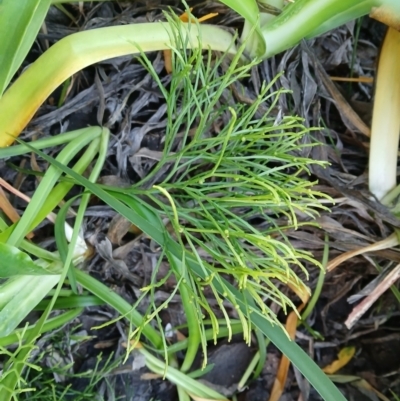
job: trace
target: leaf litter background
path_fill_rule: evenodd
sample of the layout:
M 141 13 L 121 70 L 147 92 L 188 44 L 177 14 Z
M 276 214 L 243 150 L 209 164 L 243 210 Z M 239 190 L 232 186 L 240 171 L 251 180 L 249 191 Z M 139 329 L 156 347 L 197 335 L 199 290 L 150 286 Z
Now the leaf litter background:
M 329 236 L 329 260 L 345 252 L 383 240 L 391 234 L 389 224 L 399 227 L 400 222 L 385 209 L 369 200 L 367 191 L 368 133 L 371 119 L 373 88 L 371 84 L 334 82 L 331 77 L 374 76 L 378 52 L 385 30 L 383 26 L 365 17 L 361 22 L 353 22 L 312 41 L 303 42 L 297 47 L 264 62 L 253 70 L 241 96 L 236 92 L 237 102 L 250 101 L 257 96 L 263 80 L 270 81 L 279 73 L 284 72 L 273 87 L 289 89 L 291 93 L 282 94 L 274 112 L 276 116 L 291 114 L 304 117 L 306 126 L 324 127 L 314 133 L 321 144 L 303 155 L 331 163 L 327 169 L 312 166 L 312 180 L 319 178 L 317 189 L 337 200 L 329 212 L 322 212 L 318 219 L 319 227 L 301 227 L 286 234 L 297 248 L 311 251 L 317 260 L 322 260 L 325 234 Z M 57 90 L 41 109 L 25 132 L 24 139 L 67 131 L 101 123 L 109 127 L 113 134 L 102 179 L 103 184 L 128 185 L 144 175 L 150 166 L 149 159 L 134 157 L 144 152 L 155 159 L 162 146 L 165 125 L 165 104 L 156 83 L 135 58 L 123 57 L 104 62 L 86 69 L 73 77 L 65 102 L 60 108 L 56 106 L 61 93 Z M 359 376 L 390 398 L 389 388 L 400 394 L 400 345 L 399 304 L 388 290 L 350 330 L 343 324 L 356 304 L 349 304 L 348 298 L 356 295 L 379 274 L 373 263 L 391 267 L 400 262 L 400 252 L 396 248 L 372 252 L 348 260 L 326 275 L 321 296 L 307 324 L 322 336 L 314 338 L 304 329 L 297 330 L 296 339 L 322 368 L 335 360 L 341 348 L 355 345 L 357 353 L 339 374 Z M 91 329 L 116 317 L 115 311 L 105 307 L 91 307 L 70 326 L 40 340 L 37 361 L 44 367 L 43 376 L 54 377 L 63 388 L 69 383 L 77 393 L 69 399 L 89 398 L 97 394 L 107 399 L 138 400 L 176 400 L 175 386 L 149 375 L 139 359 L 132 357 L 122 367 L 120 361 L 125 352 L 122 346 L 127 330 L 122 321 L 100 330 Z M 93 202 L 86 212 L 85 237 L 96 249 L 87 269 L 132 303 L 149 280 L 157 257 L 147 242 L 108 207 Z M 76 20 L 77 24 L 53 7 L 46 21 L 46 32 L 41 33 L 26 62 L 31 63 L 50 45 L 64 36 L 80 30 L 120 24 L 154 21 L 164 18 L 161 12 L 170 6 L 179 16 L 183 11 L 178 1 L 137 1 L 133 3 L 99 3 L 65 6 Z M 202 377 L 221 391 L 235 388 L 256 350 L 243 344 L 239 335 L 231 344 L 223 341 L 210 348 L 209 362 L 215 364 L 214 371 Z M 268 400 L 280 358 L 279 352 L 269 345 L 267 362 L 260 377 L 238 396 L 239 400 Z M 214 11 L 220 13 L 212 22 L 234 28 L 241 27 L 241 19 L 220 3 L 210 2 L 190 2 L 197 17 Z M 320 399 L 296 371 L 291 368 L 281 400 L 298 400 L 300 394 L 312 401 Z M 2 163 L 0 172 L 2 177 L 30 196 L 35 187 L 35 178 L 18 173 L 11 165 Z M 175 296 L 161 316 L 164 324 L 179 325 L 185 322 L 179 297 Z M 341 384 L 348 399 L 377 400 L 377 395 L 366 387 Z M 42 171 L 47 166 L 34 158 L 14 158 L 8 162 L 23 168 Z M 165 84 L 169 80 L 161 52 L 148 55 Z M 53 247 L 52 227 L 44 224 L 36 236 L 44 247 Z M 172 278 L 156 292 L 156 303 L 166 299 L 175 286 Z M 83 373 L 94 369 L 105 372 L 95 384 Z M 319 270 L 310 266 L 310 288 L 315 288 Z M 159 274 L 160 278 L 168 272 L 168 264 L 162 264 Z M 82 378 L 68 379 L 68 373 L 82 373 Z M 31 393 L 21 397 L 40 398 L 40 393 Z M 14 199 L 14 204 L 21 210 L 24 206 Z

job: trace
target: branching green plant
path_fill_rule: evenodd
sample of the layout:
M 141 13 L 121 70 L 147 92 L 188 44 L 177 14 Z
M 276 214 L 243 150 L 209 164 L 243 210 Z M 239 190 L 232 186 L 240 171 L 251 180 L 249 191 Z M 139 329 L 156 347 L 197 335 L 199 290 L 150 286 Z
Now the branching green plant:
M 209 317 L 214 341 L 225 326 L 229 337 L 234 330 L 228 313 L 223 306 L 223 299 L 231 303 L 239 317 L 242 331 L 248 340 L 253 326 L 281 348 L 327 399 L 340 399 L 340 394 L 298 346 L 289 340 L 268 307 L 273 300 L 286 308 L 294 305 L 276 286 L 277 282 L 300 284 L 300 280 L 292 269 L 294 265 L 302 267 L 302 260 L 313 261 L 310 255 L 292 247 L 284 234 L 285 228 L 299 226 L 295 212 L 307 213 L 311 218 L 321 206 L 317 199 L 322 195 L 313 191 L 309 180 L 304 180 L 311 160 L 298 156 L 300 145 L 299 140 L 309 133 L 297 118 L 286 118 L 278 125 L 269 113 L 258 116 L 260 104 L 269 104 L 272 109 L 280 93 L 271 93 L 267 84 L 252 105 L 239 104 L 229 107 L 221 105 L 219 98 L 231 103 L 229 87 L 239 79 L 247 76 L 252 65 L 240 65 L 240 53 L 227 63 L 227 55 L 215 60 L 209 51 L 204 62 L 201 50 L 188 53 L 175 49 L 175 71 L 169 89 L 159 84 L 167 103 L 168 123 L 163 156 L 151 174 L 132 188 L 126 189 L 102 187 L 84 178 L 78 173 L 40 151 L 40 146 L 20 145 L 14 148 L 17 155 L 23 148 L 35 151 L 57 171 L 66 173 L 69 179 L 58 185 L 75 184 L 82 185 L 136 225 L 162 247 L 177 281 L 188 321 L 189 336 L 185 360 L 178 371 L 151 354 L 145 345 L 144 339 L 161 351 L 164 343 L 162 332 L 157 333 L 150 324 L 163 304 L 141 317 L 129 304 L 86 273 L 75 268 L 69 269 L 77 283 L 116 309 L 134 325 L 135 345 L 139 334 L 148 366 L 156 372 L 163 371 L 167 378 L 177 384 L 183 397 L 190 387 L 198 397 L 218 398 L 215 392 L 199 384 L 194 385 L 184 374 L 190 367 L 200 345 L 205 349 L 209 338 L 204 318 Z M 225 317 L 225 324 L 218 320 L 202 292 L 210 288 Z M 265 223 L 263 228 L 254 228 L 250 221 L 255 214 Z M 178 44 L 188 40 L 183 31 L 177 29 L 175 40 Z M 174 230 L 173 237 L 167 232 L 162 216 L 168 218 Z M 62 223 L 72 199 L 64 205 L 59 214 Z M 31 225 L 21 220 L 22 229 L 20 235 L 31 230 Z M 218 122 L 222 129 L 218 136 L 212 132 L 212 126 Z M 279 217 L 285 221 L 284 226 L 278 226 L 274 220 Z M 17 383 L 15 376 L 7 385 L 8 389 Z M 168 353 L 170 363 L 176 364 L 174 356 Z M 143 60 L 156 78 L 150 63 Z M 64 265 L 70 267 L 70 261 L 66 258 Z M 5 149 L 5 154 L 10 155 L 11 149 Z M 321 389 L 320 381 L 326 388 Z
M 256 115 L 261 105 L 270 104 L 270 110 L 275 106 L 280 93 L 270 93 L 273 82 L 263 87 L 258 97 L 252 105 L 236 104 L 235 108 L 222 106 L 218 99 L 230 97 L 227 90 L 233 83 L 246 75 L 251 64 L 240 68 L 237 58 L 229 62 L 228 71 L 222 76 L 218 75 L 219 63 L 205 71 L 200 54 L 194 52 L 188 57 L 184 54 L 175 67 L 175 72 L 169 89 L 162 88 L 168 107 L 169 123 L 165 140 L 166 148 L 160 161 L 144 179 L 126 192 L 148 198 L 157 213 L 167 217 L 181 246 L 188 245 L 198 261 L 205 259 L 210 263 L 204 267 L 205 281 L 194 276 L 192 283 L 196 285 L 191 290 L 196 298 L 203 299 L 202 308 L 210 309 L 201 292 L 219 275 L 231 276 L 241 289 L 247 289 L 263 311 L 276 324 L 280 324 L 265 304 L 265 299 L 270 299 L 282 306 L 284 310 L 295 305 L 276 288 L 275 280 L 296 285 L 300 280 L 290 266 L 296 265 L 304 270 L 301 260 L 314 261 L 310 254 L 294 249 L 284 235 L 285 228 L 298 226 L 296 211 L 314 217 L 317 209 L 322 207 L 318 199 L 323 195 L 312 190 L 313 183 L 304 179 L 309 173 L 310 160 L 296 156 L 302 147 L 301 140 L 308 132 L 298 119 L 291 117 L 285 118 L 278 126 L 273 125 L 275 118 L 266 113 L 257 119 Z M 228 121 L 217 136 L 210 134 L 213 125 L 223 120 Z M 257 218 L 263 221 L 263 229 L 253 227 L 249 220 Z M 277 227 L 276 218 L 285 215 L 286 227 Z M 182 146 L 176 149 L 178 131 Z M 156 179 L 160 171 L 167 171 L 161 179 Z M 141 189 L 150 183 L 157 183 L 150 189 Z M 156 79 L 151 64 L 146 64 Z M 205 65 L 211 65 L 211 53 Z
M 23 368 L 36 339 L 45 329 L 48 318 L 67 276 L 73 292 L 77 283 L 117 310 L 137 329 L 136 334 L 160 352 L 164 344 L 163 335 L 150 325 L 150 321 L 157 313 L 159 306 L 143 317 L 119 296 L 75 266 L 86 254 L 85 244 L 78 248 L 80 228 L 89 193 L 93 193 L 137 226 L 163 248 L 176 277 L 188 320 L 190 338 L 184 363 L 180 372 L 144 349 L 149 365 L 156 371 L 164 371 L 183 390 L 188 388 L 184 378 L 201 343 L 203 348 L 209 338 L 202 315 L 209 314 L 214 340 L 222 328 L 230 335 L 233 330 L 228 313 L 223 307 L 222 299 L 231 302 L 238 314 L 245 337 L 255 327 L 279 347 L 327 400 L 339 400 L 344 398 L 300 348 L 289 340 L 268 307 L 271 299 L 285 307 L 293 304 L 276 286 L 277 281 L 294 285 L 300 281 L 292 268 L 294 264 L 303 269 L 302 261 L 312 261 L 311 256 L 292 247 L 285 237 L 285 227 L 297 227 L 297 211 L 312 217 L 319 206 L 318 195 L 303 178 L 310 161 L 297 156 L 298 140 L 307 133 L 299 120 L 288 119 L 277 125 L 268 115 L 257 116 L 258 106 L 263 102 L 274 103 L 266 85 L 252 106 L 222 107 L 217 100 L 234 81 L 246 75 L 251 65 L 239 66 L 243 50 L 235 46 L 233 36 L 223 29 L 209 25 L 160 23 L 104 28 L 72 35 L 55 44 L 9 86 L 31 46 L 46 14 L 51 1 L 37 0 L 21 0 L 17 11 L 14 0 L 3 0 L 0 18 L 0 35 L 5 52 L 0 61 L 0 146 L 9 146 L 20 133 L 49 94 L 71 75 L 90 64 L 119 55 L 173 48 L 176 58 L 173 92 L 161 87 L 168 104 L 169 123 L 164 154 L 155 171 L 161 173 L 155 180 L 150 177 L 128 190 L 99 187 L 95 182 L 104 161 L 108 130 L 94 128 L 3 150 L 2 157 L 34 150 L 52 164 L 19 222 L 9 227 L 4 219 L 0 221 L 0 241 L 5 245 L 0 252 L 12 265 L 24 267 L 13 272 L 4 268 L 3 277 L 17 276 L 7 283 L 21 287 L 27 276 L 23 269 L 34 269 L 41 289 L 35 297 L 35 306 L 57 283 L 57 289 L 38 323 L 24 332 L 24 345 L 5 367 L 0 383 L 0 400 L 9 400 L 13 396 Z M 299 0 L 272 15 L 263 11 L 280 8 L 280 2 L 252 1 L 226 1 L 225 2 L 245 18 L 243 37 L 246 55 L 266 57 L 298 43 L 302 38 L 314 36 L 349 20 L 372 11 L 378 19 L 391 14 L 393 22 L 400 14 L 399 2 L 391 0 L 369 0 L 346 3 L 340 0 Z M 52 254 L 35 246 L 24 239 L 60 202 L 75 183 L 86 188 L 68 246 L 65 239 L 64 223 L 68 202 L 59 214 L 56 233 L 60 254 Z M 3 303 L 3 336 L 13 336 L 18 325 L 34 306 L 15 291 Z M 188 56 L 181 48 L 218 50 L 235 55 L 230 68 L 223 77 L 218 75 L 218 63 L 201 63 L 201 53 L 196 50 Z M 223 328 L 208 305 L 203 289 L 210 289 L 220 305 L 226 323 Z M 72 139 L 55 160 L 39 150 Z M 80 176 L 98 153 L 100 155 L 89 180 Z M 13 321 L 11 313 L 15 294 L 21 302 L 19 317 Z M 66 165 L 85 145 L 88 149 L 72 169 Z M 219 135 L 209 135 L 211 121 L 220 121 L 222 130 Z M 255 213 L 265 224 L 260 228 L 254 228 L 250 220 Z M 185 140 L 177 147 L 175 134 L 183 127 Z M 200 386 L 198 397 L 216 397 Z M 168 219 L 173 229 L 171 237 L 160 216 Z M 286 220 L 284 226 L 277 225 L 276 217 Z M 155 34 L 147 40 L 149 28 Z M 38 257 L 40 262 L 34 261 L 30 256 Z M 61 180 L 61 171 L 68 176 Z M 178 96 L 186 100 L 180 104 Z
M 31 364 L 23 374 L 25 383 L 28 390 L 19 394 L 19 400 L 62 401 L 69 399 L 76 401 L 87 401 L 95 399 L 98 394 L 98 387 L 101 381 L 109 379 L 106 377 L 121 364 L 123 358 L 114 358 L 112 354 L 108 356 L 100 354 L 97 356 L 95 366 L 78 374 L 72 373 L 73 367 L 73 361 L 68 362 L 68 358 L 60 354 L 63 350 L 54 350 L 60 346 L 56 341 L 64 340 L 58 336 L 53 336 L 48 340 L 48 344 L 47 350 L 41 352 L 36 355 L 33 361 L 36 365 Z M 86 387 L 80 390 L 76 389 L 69 383 L 71 379 L 78 380 L 87 382 Z M 45 359 L 53 359 L 51 367 L 42 365 Z M 62 379 L 61 383 L 53 379 L 55 375 Z M 57 353 L 56 358 L 53 353 Z

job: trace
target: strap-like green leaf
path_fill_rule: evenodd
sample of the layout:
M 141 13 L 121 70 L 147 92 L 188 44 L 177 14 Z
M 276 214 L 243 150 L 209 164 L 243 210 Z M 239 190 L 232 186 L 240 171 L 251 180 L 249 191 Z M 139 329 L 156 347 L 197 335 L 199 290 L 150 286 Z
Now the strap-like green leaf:
M 30 258 L 28 254 L 22 252 L 15 247 L 0 242 L 0 277 L 9 277 L 23 275 L 32 275 L 39 276 L 53 274 L 57 274 L 57 272 L 53 272 L 46 269 L 42 267 L 37 264 Z
M 51 0 L 0 0 L 0 96 L 1 96 L 25 58 L 31 47 L 43 22 L 51 3 Z
M 266 48 L 266 43 L 264 37 L 261 32 L 260 25 L 260 13 L 258 5 L 256 0 L 219 0 L 243 17 L 246 21 L 254 30 L 254 34 L 251 39 L 244 37 L 241 38 L 246 41 L 246 48 L 249 47 L 248 49 L 252 56 L 261 56 L 265 54 Z
M 22 321 L 32 310 L 48 293 L 57 283 L 60 279 L 60 275 L 48 275 L 46 276 L 24 276 L 18 277 L 14 283 L 21 283 L 19 291 L 14 293 L 10 300 L 6 304 L 0 312 L 0 338 L 9 335 Z M 29 279 L 29 284 L 26 283 L 26 279 Z M 4 290 L 2 286 L 1 291 Z
M 219 0 L 223 3 L 239 14 L 253 25 L 255 25 L 258 23 L 259 15 L 259 9 L 256 0 Z

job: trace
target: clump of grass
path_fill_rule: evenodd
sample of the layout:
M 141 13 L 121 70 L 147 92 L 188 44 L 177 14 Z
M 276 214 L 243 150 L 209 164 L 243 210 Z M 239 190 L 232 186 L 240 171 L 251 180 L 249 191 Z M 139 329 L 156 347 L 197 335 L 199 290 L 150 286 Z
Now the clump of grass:
M 81 373 L 72 373 L 72 367 L 73 363 L 65 364 L 60 362 L 51 367 L 43 366 L 43 361 L 47 358 L 51 357 L 54 351 L 52 348 L 57 346 L 51 340 L 46 350 L 41 352 L 36 357 L 34 362 L 41 366 L 38 370 L 28 367 L 24 373 L 27 388 L 20 394 L 19 400 L 62 401 L 70 400 L 79 401 L 87 401 L 95 399 L 99 396 L 99 388 L 102 382 L 107 381 L 110 374 L 122 361 L 122 357 L 114 360 L 112 353 L 108 356 L 100 354 L 96 357 L 95 367 Z M 73 380 L 80 381 L 82 388 L 78 389 L 71 384 Z M 63 376 L 63 381 L 55 380 L 56 374 L 58 377 Z

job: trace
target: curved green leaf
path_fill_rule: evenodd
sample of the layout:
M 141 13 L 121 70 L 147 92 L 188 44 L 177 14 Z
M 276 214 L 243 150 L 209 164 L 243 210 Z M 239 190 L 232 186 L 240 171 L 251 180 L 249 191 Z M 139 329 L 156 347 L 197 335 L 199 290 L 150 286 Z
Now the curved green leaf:
M 25 58 L 31 47 L 44 20 L 51 3 L 50 0 L 0 0 L 0 76 L 0 96 L 1 96 Z
M 219 0 L 243 17 L 245 20 L 245 25 L 241 39 L 246 43 L 246 49 L 250 56 L 261 56 L 265 54 L 266 50 L 266 42 L 260 28 L 260 11 L 256 0 Z M 251 32 L 249 36 L 247 35 Z
M 0 243 L 0 277 L 4 278 L 8 277 L 25 275 L 38 276 L 57 274 L 58 273 L 47 269 L 52 265 L 45 266 L 47 267 L 45 268 L 37 264 L 31 259 L 29 255 L 21 251 L 17 248 L 8 244 Z
M 354 19 L 370 13 L 382 22 L 390 23 L 394 26 L 399 26 L 400 22 L 400 2 L 396 0 L 297 0 L 285 7 L 282 13 L 274 19 L 261 27 L 266 44 L 266 49 L 265 58 L 273 56 L 298 44 L 302 39 L 316 36 Z
M 58 282 L 60 278 L 60 275 L 48 275 L 46 276 L 22 276 L 17 279 L 19 281 L 21 278 L 21 283 L 19 291 L 13 296 L 0 312 L 0 338 L 9 335 L 26 317 L 32 310 L 48 293 Z M 29 284 L 26 286 L 24 279 L 29 278 Z
M 259 18 L 259 9 L 256 0 L 219 0 L 233 10 L 243 17 L 244 19 L 248 20 L 251 24 L 255 26 L 258 22 Z
M 69 77 L 87 66 L 103 60 L 119 56 L 150 51 L 169 49 L 174 43 L 174 34 L 187 34 L 187 47 L 199 47 L 225 52 L 236 53 L 232 35 L 220 27 L 209 25 L 182 24 L 174 26 L 164 23 L 140 23 L 87 30 L 70 35 L 62 39 L 52 46 L 28 68 L 8 90 L 0 100 L 0 147 L 5 147 L 10 145 L 28 123 L 39 107 L 52 92 Z

